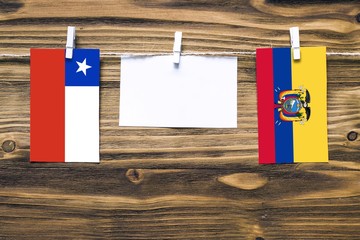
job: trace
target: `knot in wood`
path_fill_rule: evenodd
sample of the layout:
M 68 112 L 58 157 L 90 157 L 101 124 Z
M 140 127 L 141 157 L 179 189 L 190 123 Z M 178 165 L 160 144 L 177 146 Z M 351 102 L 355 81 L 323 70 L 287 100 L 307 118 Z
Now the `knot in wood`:
M 11 140 L 7 140 L 3 142 L 2 147 L 3 151 L 7 153 L 13 152 L 15 150 L 16 146 L 16 145 L 15 141 Z
M 135 184 L 138 184 L 142 182 L 144 178 L 144 174 L 142 170 L 138 169 L 128 169 L 125 175 L 126 175 L 127 179 L 131 182 Z
M 359 13 L 356 15 L 356 19 L 359 24 L 360 22 L 360 13 Z
M 358 135 L 358 133 L 354 131 L 352 131 L 348 133 L 347 138 L 349 141 L 355 141 L 357 139 Z
M 256 173 L 236 173 L 232 174 L 219 177 L 218 180 L 220 182 L 230 186 L 244 190 L 255 190 L 260 188 L 266 185 L 268 181 L 268 179 L 260 174 Z

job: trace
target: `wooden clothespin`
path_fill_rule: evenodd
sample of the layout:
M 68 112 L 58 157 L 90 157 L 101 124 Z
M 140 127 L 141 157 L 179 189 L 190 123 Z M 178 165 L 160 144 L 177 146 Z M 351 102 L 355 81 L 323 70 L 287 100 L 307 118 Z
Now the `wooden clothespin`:
M 72 59 L 73 54 L 73 50 L 75 47 L 75 27 L 71 26 L 68 26 L 67 35 L 66 52 L 66 59 Z
M 179 64 L 180 62 L 181 49 L 182 39 L 182 32 L 175 32 L 174 46 L 173 49 L 173 61 L 175 64 Z
M 296 60 L 300 60 L 300 44 L 299 31 L 299 27 L 293 27 L 291 28 L 290 29 L 290 33 L 291 45 L 293 52 L 293 59 Z

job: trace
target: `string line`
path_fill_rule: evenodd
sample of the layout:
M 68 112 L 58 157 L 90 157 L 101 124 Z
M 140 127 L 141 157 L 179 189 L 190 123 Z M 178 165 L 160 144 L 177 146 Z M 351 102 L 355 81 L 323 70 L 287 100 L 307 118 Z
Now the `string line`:
M 192 55 L 195 56 L 231 56 L 252 55 L 256 55 L 256 51 L 240 51 L 236 52 L 182 52 L 181 55 L 184 56 Z M 101 52 L 99 55 L 104 57 L 109 56 L 121 57 L 142 56 L 168 56 L 174 54 L 171 52 L 152 52 L 142 53 L 120 52 Z M 360 56 L 360 52 L 327 52 L 326 55 L 329 56 Z M 9 58 L 13 57 L 14 58 L 23 58 L 30 57 L 30 54 L 0 54 L 0 57 Z

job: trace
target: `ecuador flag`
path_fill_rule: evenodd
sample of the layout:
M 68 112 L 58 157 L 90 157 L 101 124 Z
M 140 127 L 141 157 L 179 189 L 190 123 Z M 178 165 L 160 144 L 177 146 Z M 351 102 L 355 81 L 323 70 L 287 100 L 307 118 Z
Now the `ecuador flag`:
M 301 47 L 301 60 L 293 60 L 290 48 L 273 48 L 257 49 L 256 56 L 257 95 L 258 105 L 258 130 L 259 152 L 259 164 L 265 164 L 307 162 L 328 162 L 327 115 L 327 107 L 326 103 L 327 87 L 326 60 L 326 47 Z
M 30 162 L 99 162 L 99 79 L 100 61 L 98 49 L 77 49 L 73 50 L 73 59 L 65 59 L 65 49 L 30 49 L 30 56 Z

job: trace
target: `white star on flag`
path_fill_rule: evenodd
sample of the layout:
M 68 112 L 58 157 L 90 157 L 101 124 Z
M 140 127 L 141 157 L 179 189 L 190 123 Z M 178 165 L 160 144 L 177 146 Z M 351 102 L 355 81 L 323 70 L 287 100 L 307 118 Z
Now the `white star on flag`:
M 77 63 L 79 67 L 76 72 L 76 73 L 82 71 L 86 77 L 86 70 L 92 67 L 92 66 L 86 64 L 86 58 L 85 58 L 82 63 L 77 61 L 75 62 Z

